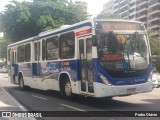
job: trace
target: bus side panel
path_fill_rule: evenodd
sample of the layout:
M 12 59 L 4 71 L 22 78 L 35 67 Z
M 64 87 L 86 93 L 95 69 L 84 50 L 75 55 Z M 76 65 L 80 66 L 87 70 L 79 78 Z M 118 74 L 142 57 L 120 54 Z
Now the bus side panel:
M 33 88 L 44 90 L 59 90 L 59 81 L 58 81 L 60 73 L 67 72 L 71 80 L 71 83 L 73 87 L 73 92 L 75 93 L 79 93 L 79 89 L 77 79 L 77 70 L 80 68 L 77 68 L 77 60 L 70 60 L 72 61 L 60 61 L 46 62 L 42 62 L 38 65 L 40 65 L 40 74 L 38 75 L 37 69 L 38 63 L 34 63 L 34 65 L 31 64 L 33 63 L 22 63 L 18 65 L 19 67 L 19 71 L 22 72 L 23 76 L 24 82 L 25 85 L 30 87 Z M 63 63 L 65 62 L 69 62 L 69 66 L 63 66 Z
M 41 69 L 42 77 L 45 78 L 56 79 L 58 80 L 59 73 L 63 71 L 67 71 L 70 75 L 71 76 L 71 80 L 76 81 L 77 79 L 77 61 L 73 60 L 71 61 L 66 61 L 64 62 L 69 62 L 69 65 L 67 66 L 63 66 L 63 61 L 61 62 L 57 61 L 59 62 L 51 62 L 41 63 Z
M 32 88 L 38 88 L 35 86 L 35 82 L 32 77 L 32 63 L 20 63 L 19 66 L 19 72 L 22 72 L 23 77 L 24 81 L 24 85 L 28 86 Z
M 19 66 L 19 70 L 23 72 L 23 77 L 26 78 L 24 77 L 28 77 L 32 78 L 32 64 L 30 63 L 24 63 L 20 65 Z
M 32 75 L 38 76 L 39 74 L 40 76 L 39 71 L 40 67 L 38 66 L 41 66 L 36 63 L 32 63 Z
M 75 93 L 79 93 L 79 91 L 77 79 L 77 60 L 74 60 L 70 61 L 60 61 L 42 62 L 41 65 L 41 72 L 40 70 L 41 76 L 41 80 L 36 81 L 38 82 L 38 89 L 46 89 L 59 90 L 59 75 L 62 73 L 67 73 L 69 76 L 71 80 L 71 84 L 73 85 L 73 92 Z M 69 65 L 67 66 L 63 66 L 64 62 L 69 62 Z

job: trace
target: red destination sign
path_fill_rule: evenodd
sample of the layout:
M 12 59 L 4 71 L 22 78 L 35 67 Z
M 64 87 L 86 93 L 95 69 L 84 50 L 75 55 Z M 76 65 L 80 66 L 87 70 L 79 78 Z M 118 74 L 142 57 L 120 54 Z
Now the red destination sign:
M 87 29 L 85 30 L 84 30 L 76 32 L 76 36 L 80 36 L 84 35 L 89 34 L 91 33 L 91 29 Z
M 102 61 L 121 61 L 122 59 L 122 54 L 106 54 L 102 56 Z

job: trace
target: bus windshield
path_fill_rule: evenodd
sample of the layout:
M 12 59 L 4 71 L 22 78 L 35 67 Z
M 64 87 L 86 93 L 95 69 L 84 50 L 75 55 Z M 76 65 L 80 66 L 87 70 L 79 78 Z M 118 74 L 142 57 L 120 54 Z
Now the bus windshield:
M 115 33 L 111 31 L 110 32 L 104 33 L 99 33 L 97 34 L 98 42 L 98 47 L 97 45 L 98 51 L 98 56 L 101 66 L 109 70 L 119 71 L 130 70 L 134 70 L 145 69 L 148 67 L 149 63 L 149 55 L 146 35 L 144 34 L 139 34 L 138 32 L 132 33 L 126 33 L 128 34 L 122 33 Z

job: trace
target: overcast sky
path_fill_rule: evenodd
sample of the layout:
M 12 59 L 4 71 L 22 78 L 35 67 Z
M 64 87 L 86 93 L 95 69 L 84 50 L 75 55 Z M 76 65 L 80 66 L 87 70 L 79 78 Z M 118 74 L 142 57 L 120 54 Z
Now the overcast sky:
M 93 15 L 95 16 L 97 14 L 101 12 L 103 8 L 103 4 L 107 2 L 109 0 L 83 0 L 86 1 L 88 4 L 88 12 Z
M 81 1 L 86 1 L 88 4 L 88 13 L 89 13 L 95 16 L 97 14 L 101 12 L 103 7 L 103 4 L 107 2 L 109 0 L 83 0 Z M 10 2 L 8 1 L 12 1 L 10 0 L 0 0 L 0 11 L 3 11 L 4 10 L 4 6 Z M 20 1 L 25 1 L 23 0 L 17 0 Z M 28 1 L 32 1 L 30 0 L 25 0 Z

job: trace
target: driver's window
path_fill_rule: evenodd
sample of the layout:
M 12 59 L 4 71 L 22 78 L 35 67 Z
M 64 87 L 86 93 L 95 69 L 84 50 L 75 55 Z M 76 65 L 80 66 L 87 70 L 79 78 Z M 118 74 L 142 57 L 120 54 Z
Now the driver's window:
M 98 42 L 99 49 L 97 50 L 103 54 L 105 54 L 112 53 L 114 48 L 113 42 L 112 41 L 109 36 L 110 35 L 103 35 L 105 36 L 101 36 Z

